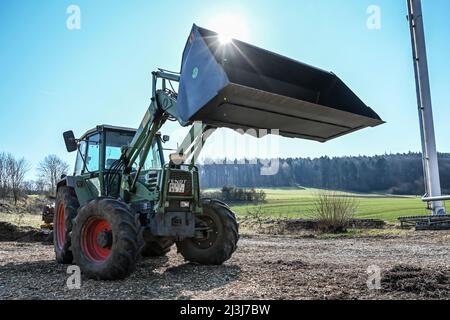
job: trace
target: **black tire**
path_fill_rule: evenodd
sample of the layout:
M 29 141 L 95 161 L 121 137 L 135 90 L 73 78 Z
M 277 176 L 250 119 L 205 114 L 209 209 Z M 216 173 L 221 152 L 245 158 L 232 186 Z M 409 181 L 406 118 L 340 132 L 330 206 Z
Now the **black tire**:
M 71 233 L 73 226 L 73 219 L 77 216 L 77 212 L 79 207 L 79 203 L 74 189 L 66 186 L 62 186 L 58 190 L 55 203 L 55 212 L 53 218 L 53 238 L 56 260 L 58 263 L 69 264 L 73 262 L 73 256 L 70 249 L 71 245 Z M 64 231 L 62 228 L 64 225 Z
M 198 217 L 198 222 L 207 223 L 213 230 L 207 239 L 201 241 L 194 238 L 188 238 L 183 241 L 176 243 L 178 251 L 187 261 L 207 265 L 220 265 L 224 262 L 230 259 L 237 247 L 237 243 L 239 239 L 238 226 L 235 215 L 227 205 L 218 201 L 209 200 L 202 200 L 203 215 Z
M 152 241 L 146 242 L 141 251 L 141 255 L 144 257 L 153 257 L 164 256 L 170 251 L 171 247 L 174 243 L 175 242 L 171 239 L 162 239 L 164 240 L 156 241 Z
M 80 268 L 83 274 L 90 278 L 100 280 L 113 280 L 125 278 L 134 271 L 140 248 L 142 234 L 139 221 L 136 215 L 132 214 L 124 203 L 116 199 L 104 198 L 98 198 L 90 202 L 81 209 L 75 221 L 72 236 L 72 249 L 75 262 Z M 104 233 L 108 236 L 105 244 L 100 245 L 98 234 L 96 234 L 96 226 L 108 226 L 102 229 L 109 231 Z

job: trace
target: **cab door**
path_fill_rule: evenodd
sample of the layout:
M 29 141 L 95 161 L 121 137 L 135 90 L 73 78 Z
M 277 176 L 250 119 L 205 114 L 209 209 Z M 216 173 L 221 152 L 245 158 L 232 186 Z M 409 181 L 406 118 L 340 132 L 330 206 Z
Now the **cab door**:
M 102 195 L 102 185 L 103 183 L 100 178 L 100 166 L 102 154 L 101 143 L 101 134 L 98 132 L 86 137 L 80 144 L 79 152 L 77 157 L 75 169 L 76 185 L 75 190 L 81 206 L 93 199 Z

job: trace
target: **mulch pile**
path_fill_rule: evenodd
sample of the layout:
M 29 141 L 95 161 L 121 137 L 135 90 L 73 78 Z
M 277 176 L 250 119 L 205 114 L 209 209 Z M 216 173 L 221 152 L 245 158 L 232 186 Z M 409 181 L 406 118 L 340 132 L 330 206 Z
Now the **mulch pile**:
M 45 244 L 52 244 L 52 237 L 50 232 L 45 230 L 38 229 L 31 227 L 21 227 L 5 222 L 0 222 L 0 242 L 12 241 L 17 242 L 41 242 Z
M 398 265 L 383 274 L 382 281 L 382 288 L 387 291 L 392 291 L 416 294 L 423 297 L 437 299 L 448 298 L 450 293 L 450 275 L 448 270 L 444 269 L 425 269 L 418 267 L 403 265 Z

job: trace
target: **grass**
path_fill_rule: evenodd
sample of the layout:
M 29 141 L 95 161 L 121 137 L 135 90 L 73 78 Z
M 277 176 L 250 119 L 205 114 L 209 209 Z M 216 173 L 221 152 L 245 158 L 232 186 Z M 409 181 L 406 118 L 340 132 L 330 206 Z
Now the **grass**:
M 356 214 L 356 218 L 375 218 L 384 220 L 388 222 L 398 222 L 397 218 L 401 216 L 420 215 L 425 215 L 430 213 L 425 209 L 426 204 L 421 201 L 419 197 L 411 196 L 399 197 L 395 197 L 372 194 L 361 194 L 341 192 L 341 194 L 355 198 L 358 206 Z M 282 218 L 306 218 L 310 213 L 314 203 L 314 198 L 320 190 L 314 189 L 301 190 L 293 188 L 280 188 L 278 189 L 263 189 L 267 194 L 266 202 L 261 204 L 261 214 L 263 217 Z M 16 213 L 6 213 L 0 212 L 0 221 L 4 221 L 24 226 L 27 225 L 35 227 L 39 227 L 42 223 L 40 214 Z M 250 204 L 231 204 L 232 209 L 240 216 L 246 215 L 250 212 L 255 210 L 257 206 Z M 214 189 L 209 189 L 205 192 L 212 191 L 219 191 Z
M 40 215 L 25 213 L 6 213 L 0 212 L 0 221 L 9 223 L 20 226 L 31 226 L 37 228 L 39 228 L 43 223 L 43 222 Z
M 387 196 L 376 194 L 362 194 L 339 192 L 341 194 L 355 198 L 358 206 L 356 214 L 356 218 L 374 218 L 381 219 L 388 222 L 397 222 L 397 218 L 401 216 L 423 215 L 430 214 L 426 209 L 426 204 L 421 201 L 420 197 L 412 196 Z M 306 218 L 313 208 L 314 200 L 319 190 L 315 189 L 311 189 L 301 190 L 293 188 L 283 188 L 281 189 L 262 189 L 267 193 L 266 202 L 261 205 L 263 215 L 268 217 L 279 218 Z M 246 215 L 255 208 L 255 204 L 231 204 L 231 208 L 239 215 Z M 211 190 L 204 190 L 207 192 Z
M 409 230 L 397 229 L 393 229 L 350 229 L 345 233 L 328 233 L 318 234 L 316 238 L 323 239 L 331 239 L 352 238 L 377 238 L 400 237 L 405 237 L 409 235 L 414 231 Z

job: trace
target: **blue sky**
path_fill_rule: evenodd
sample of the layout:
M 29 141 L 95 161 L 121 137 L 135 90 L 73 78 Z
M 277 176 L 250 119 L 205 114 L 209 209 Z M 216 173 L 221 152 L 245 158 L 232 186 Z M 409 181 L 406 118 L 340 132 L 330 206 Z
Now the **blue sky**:
M 150 73 L 158 67 L 179 70 L 182 51 L 192 23 L 211 28 L 225 16 L 237 17 L 233 23 L 246 31 L 237 35 L 258 46 L 336 73 L 370 106 L 385 120 L 387 124 L 355 133 L 324 144 L 296 139 L 281 138 L 279 157 L 303 157 L 380 154 L 394 152 L 420 151 L 420 145 L 409 33 L 406 18 L 406 0 L 367 0 L 201 1 L 120 1 L 116 0 L 28 1 L 0 1 L 0 150 L 23 156 L 34 166 L 47 154 L 54 153 L 71 163 L 75 155 L 66 153 L 61 133 L 71 128 L 78 135 L 98 124 L 104 123 L 134 127 L 138 125 L 149 102 L 150 92 Z M 423 0 L 438 149 L 443 152 L 450 151 L 449 127 L 450 107 L 447 96 L 450 88 L 450 24 L 448 17 L 450 2 L 446 0 Z M 67 7 L 73 3 L 81 8 L 81 30 L 66 29 Z M 369 5 L 378 5 L 381 10 L 381 30 L 369 30 L 366 25 L 368 15 L 366 11 Z M 212 153 L 206 148 L 206 155 L 213 158 L 225 156 Z M 177 128 L 171 124 L 164 130 L 170 132 Z M 28 176 L 34 178 L 34 170 Z

